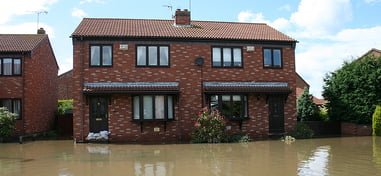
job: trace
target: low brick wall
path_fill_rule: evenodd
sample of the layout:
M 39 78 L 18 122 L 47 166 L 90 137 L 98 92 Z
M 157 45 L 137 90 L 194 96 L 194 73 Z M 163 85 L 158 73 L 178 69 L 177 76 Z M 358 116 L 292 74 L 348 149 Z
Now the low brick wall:
M 372 134 L 372 126 L 370 125 L 362 125 L 353 123 L 343 122 L 341 124 L 341 135 L 344 136 L 371 136 Z
M 310 127 L 314 132 L 314 136 L 316 137 L 335 136 L 340 136 L 341 134 L 341 127 L 340 122 L 331 122 L 313 121 L 303 121 L 303 123 Z

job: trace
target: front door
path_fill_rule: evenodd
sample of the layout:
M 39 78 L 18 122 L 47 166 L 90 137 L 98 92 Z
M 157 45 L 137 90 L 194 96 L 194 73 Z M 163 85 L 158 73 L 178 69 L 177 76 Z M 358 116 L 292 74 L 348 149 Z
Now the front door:
M 104 97 L 91 97 L 90 100 L 90 105 L 89 109 L 90 115 L 90 132 L 94 132 L 97 133 L 104 130 L 108 131 L 108 99 Z
M 282 96 L 270 96 L 268 100 L 269 110 L 269 132 L 272 133 L 283 133 L 284 131 L 284 97 Z

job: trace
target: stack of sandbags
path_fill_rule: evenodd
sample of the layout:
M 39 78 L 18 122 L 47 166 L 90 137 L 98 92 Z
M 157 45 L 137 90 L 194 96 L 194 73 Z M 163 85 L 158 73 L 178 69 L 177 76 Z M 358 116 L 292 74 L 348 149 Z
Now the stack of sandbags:
M 97 133 L 90 132 L 86 138 L 88 140 L 108 140 L 108 135 L 111 133 L 107 131 L 99 131 L 101 132 Z

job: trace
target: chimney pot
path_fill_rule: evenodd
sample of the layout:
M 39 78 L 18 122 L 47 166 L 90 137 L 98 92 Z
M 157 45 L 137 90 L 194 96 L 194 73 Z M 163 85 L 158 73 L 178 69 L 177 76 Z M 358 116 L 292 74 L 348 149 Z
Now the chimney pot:
M 43 30 L 45 29 L 41 27 L 41 28 L 37 30 L 37 34 L 46 34 L 45 30 Z
M 191 12 L 186 9 L 185 8 L 182 12 L 180 9 L 177 9 L 175 15 L 175 25 L 178 26 L 190 26 L 191 20 L 190 13 Z

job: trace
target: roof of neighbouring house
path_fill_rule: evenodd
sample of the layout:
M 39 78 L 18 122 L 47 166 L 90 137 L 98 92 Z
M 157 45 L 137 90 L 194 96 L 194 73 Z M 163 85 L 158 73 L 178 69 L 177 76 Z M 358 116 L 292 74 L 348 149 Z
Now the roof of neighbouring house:
M 0 52 L 28 52 L 34 50 L 40 43 L 42 41 L 48 38 L 48 35 L 42 34 L 0 34 Z
M 314 96 L 312 96 L 313 98 L 313 102 L 317 105 L 325 105 L 323 104 L 327 103 L 327 101 L 323 99 L 320 99 Z M 297 99 L 303 94 L 304 90 L 304 89 L 297 87 L 296 90 L 296 95 Z
M 173 20 L 134 19 L 125 19 L 103 18 L 84 18 L 77 28 L 72 34 L 72 38 L 79 37 L 118 37 L 141 38 L 165 38 L 198 39 L 221 40 L 246 40 L 269 41 L 298 42 L 296 40 L 263 23 L 248 23 L 226 22 L 202 21 L 191 21 L 191 27 L 181 27 L 175 26 Z
M 373 56 L 377 57 L 381 56 L 381 50 L 374 48 L 373 48 L 360 57 L 358 58 L 363 58 L 363 57 L 372 55 Z

